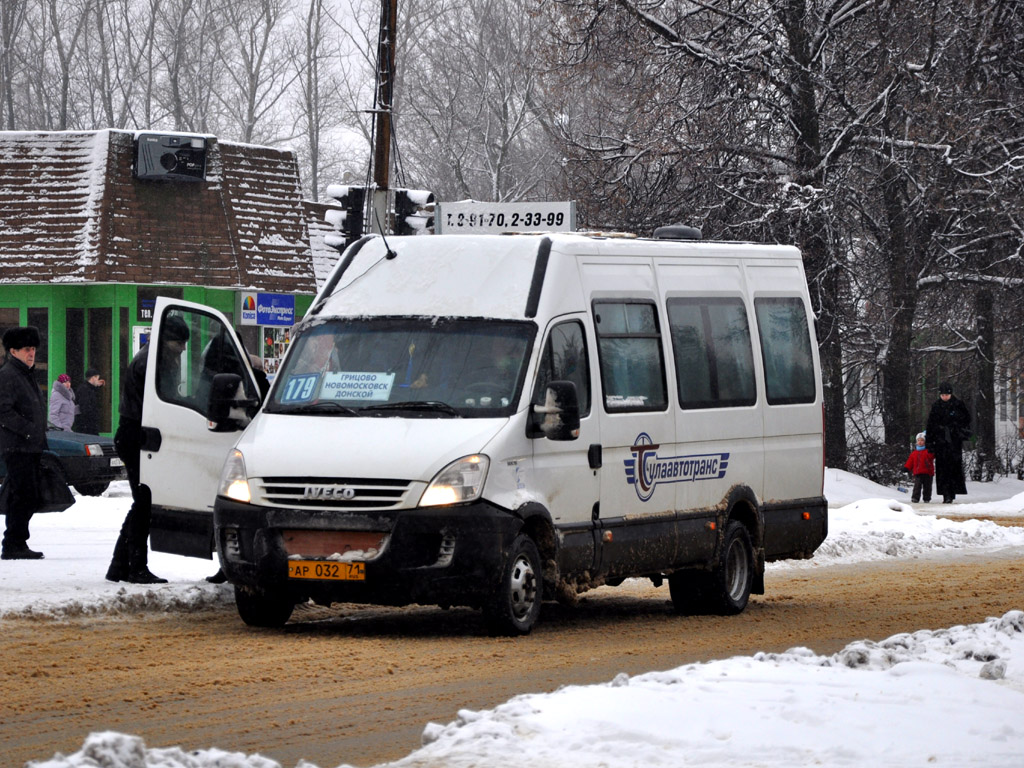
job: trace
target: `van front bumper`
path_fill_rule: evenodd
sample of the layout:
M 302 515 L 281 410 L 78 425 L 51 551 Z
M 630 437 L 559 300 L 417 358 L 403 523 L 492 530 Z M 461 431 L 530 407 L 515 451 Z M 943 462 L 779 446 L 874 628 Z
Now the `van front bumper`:
M 287 592 L 298 601 L 311 598 L 318 603 L 343 602 L 401 605 L 412 603 L 479 606 L 492 594 L 497 585 L 509 548 L 522 526 L 522 521 L 510 512 L 482 501 L 462 505 L 379 512 L 330 511 L 256 506 L 218 497 L 214 509 L 214 528 L 222 567 L 230 583 L 264 591 Z M 339 559 L 288 550 L 284 533 L 297 531 L 315 539 L 318 531 L 328 536 L 339 532 L 382 533 L 386 538 L 380 551 L 365 560 L 365 579 L 344 581 L 288 578 L 288 558 L 329 562 Z

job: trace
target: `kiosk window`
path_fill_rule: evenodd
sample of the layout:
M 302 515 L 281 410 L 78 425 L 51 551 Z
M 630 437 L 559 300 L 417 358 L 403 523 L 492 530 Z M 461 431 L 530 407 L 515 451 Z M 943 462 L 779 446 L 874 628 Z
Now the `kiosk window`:
M 545 344 L 536 382 L 532 403 L 536 405 L 544 405 L 547 385 L 552 381 L 572 381 L 576 386 L 581 418 L 589 414 L 591 398 L 589 376 L 589 368 L 584 331 L 581 323 L 574 321 L 559 324 L 553 328 Z
M 598 339 L 598 347 L 606 410 L 617 412 L 630 411 L 663 410 L 667 407 L 667 398 L 661 340 L 655 308 L 652 303 L 638 301 L 594 302 L 594 313 Z
M 803 302 L 799 297 L 787 298 L 755 298 L 755 310 L 765 374 L 766 395 L 769 405 L 777 405 L 815 402 L 816 389 L 810 333 Z
M 757 400 L 751 339 L 745 307 L 740 298 L 674 298 L 667 301 L 668 315 L 681 409 L 751 406 Z

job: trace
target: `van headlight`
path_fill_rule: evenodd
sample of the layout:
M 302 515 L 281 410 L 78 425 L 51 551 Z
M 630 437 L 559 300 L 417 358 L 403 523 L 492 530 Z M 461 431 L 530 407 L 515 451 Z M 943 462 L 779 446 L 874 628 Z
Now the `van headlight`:
M 434 477 L 421 497 L 420 506 L 432 506 L 453 504 L 475 500 L 481 495 L 489 465 L 489 458 L 478 453 L 458 459 L 446 466 Z
M 251 496 L 243 456 L 239 450 L 233 449 L 229 454 L 224 464 L 218 491 L 218 495 L 224 496 L 240 502 L 247 503 L 251 502 Z

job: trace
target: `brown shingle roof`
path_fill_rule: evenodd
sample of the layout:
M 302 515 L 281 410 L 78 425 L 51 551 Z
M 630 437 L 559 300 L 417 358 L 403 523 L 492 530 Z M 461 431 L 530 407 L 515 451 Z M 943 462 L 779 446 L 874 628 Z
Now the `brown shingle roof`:
M 325 244 L 324 237 L 328 234 L 337 234 L 336 229 L 325 221 L 325 214 L 327 210 L 340 208 L 338 205 L 306 200 L 304 204 L 306 211 L 310 243 L 312 254 L 314 272 L 318 288 L 322 286 L 339 260 L 340 254 L 339 249 Z
M 112 131 L 39 133 L 0 133 L 0 283 L 99 282 L 155 283 L 310 293 L 315 291 L 312 257 L 302 203 L 297 163 L 292 152 L 208 139 L 206 180 L 200 183 L 139 181 L 133 177 L 134 133 Z

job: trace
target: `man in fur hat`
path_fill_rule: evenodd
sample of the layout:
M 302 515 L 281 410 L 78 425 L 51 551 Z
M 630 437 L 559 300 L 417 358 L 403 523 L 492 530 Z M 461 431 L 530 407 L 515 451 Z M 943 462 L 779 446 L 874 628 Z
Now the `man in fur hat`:
M 34 326 L 10 328 L 3 334 L 2 341 L 8 357 L 0 371 L 0 446 L 7 469 L 5 484 L 7 500 L 6 525 L 0 558 L 4 560 L 43 558 L 43 553 L 28 548 L 29 521 L 39 506 L 38 480 L 41 457 L 47 446 L 46 432 L 47 424 L 45 397 L 34 380 L 33 369 L 41 335 Z

